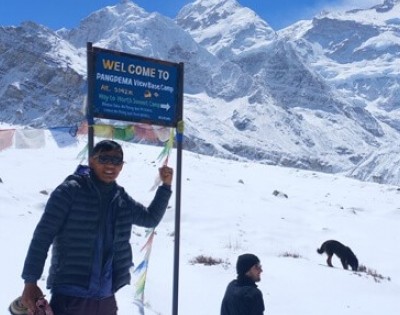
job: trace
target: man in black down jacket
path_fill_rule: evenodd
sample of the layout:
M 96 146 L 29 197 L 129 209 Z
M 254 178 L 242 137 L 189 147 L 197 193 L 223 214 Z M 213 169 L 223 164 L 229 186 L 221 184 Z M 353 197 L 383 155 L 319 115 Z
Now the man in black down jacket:
M 262 292 L 257 287 L 256 283 L 261 280 L 260 276 L 262 269 L 259 258 L 252 254 L 244 254 L 239 256 L 236 264 L 237 278 L 229 283 L 222 301 L 221 310 L 221 315 L 263 315 L 265 309 Z
M 132 250 L 129 242 L 133 224 L 150 228 L 156 227 L 165 213 L 171 194 L 172 169 L 166 165 L 160 168 L 159 173 L 162 184 L 158 189 L 151 204 L 147 207 L 135 201 L 115 181 L 123 167 L 123 150 L 117 142 L 109 140 L 103 140 L 94 147 L 89 160 L 89 167 L 84 167 L 68 177 L 52 193 L 46 205 L 45 210 L 36 228 L 26 257 L 22 275 L 26 284 L 20 301 L 33 313 L 35 309 L 35 301 L 44 294 L 35 282 L 41 277 L 50 245 L 52 245 L 51 265 L 46 285 L 52 294 L 50 305 L 56 315 L 114 315 L 118 312 L 114 293 L 130 282 L 130 269 L 132 265 Z

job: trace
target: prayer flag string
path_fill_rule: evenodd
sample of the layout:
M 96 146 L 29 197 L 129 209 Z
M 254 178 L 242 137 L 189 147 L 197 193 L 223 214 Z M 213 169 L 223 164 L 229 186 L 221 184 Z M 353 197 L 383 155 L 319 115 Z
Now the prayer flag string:
M 135 284 L 135 300 L 134 302 L 138 307 L 141 315 L 144 315 L 144 293 L 145 289 L 148 266 L 154 238 L 155 233 L 155 229 L 149 229 L 147 235 L 149 235 L 147 241 L 140 251 L 146 250 L 143 261 L 136 267 L 134 273 L 138 275 L 137 280 Z M 163 165 L 168 165 L 169 157 L 173 147 L 175 134 L 173 129 L 171 128 L 168 139 L 165 143 L 164 147 L 158 158 L 160 162 L 164 158 Z M 159 176 L 158 176 L 152 189 L 154 189 L 160 184 L 160 180 Z
M 134 275 L 135 274 L 139 275 L 135 284 L 135 296 L 134 303 L 139 307 L 140 314 L 144 314 L 144 294 L 146 282 L 149 260 L 152 248 L 153 241 L 155 233 L 155 229 L 148 229 L 146 235 L 148 238 L 145 244 L 141 249 L 141 252 L 145 250 L 144 260 L 138 265 L 134 271 Z
M 46 129 L 22 128 L 18 128 L 0 129 L 0 151 L 13 147 L 20 149 L 38 149 L 44 147 L 46 143 L 46 136 L 43 130 L 49 130 L 53 139 L 60 148 L 66 147 L 72 145 L 76 145 L 78 141 L 78 136 L 88 135 L 89 124 L 85 121 L 79 126 L 70 126 L 54 127 Z M 116 126 L 104 124 L 97 124 L 92 126 L 94 131 L 94 136 L 102 138 L 106 138 L 128 142 L 148 142 L 165 143 L 163 150 L 160 155 L 161 157 L 167 155 L 173 144 L 173 128 L 156 126 L 140 123 L 123 126 Z

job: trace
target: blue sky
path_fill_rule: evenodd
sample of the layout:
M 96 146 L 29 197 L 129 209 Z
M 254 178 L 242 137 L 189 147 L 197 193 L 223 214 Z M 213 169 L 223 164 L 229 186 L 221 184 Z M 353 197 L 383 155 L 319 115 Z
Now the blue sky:
M 94 11 L 109 5 L 113 5 L 120 2 L 120 0 L 2 0 L 0 15 L 0 26 L 18 25 L 23 21 L 30 20 L 49 27 L 56 30 L 63 27 L 70 28 L 76 27 L 81 19 L 85 18 Z M 384 2 L 381 0 L 237 0 L 242 5 L 251 8 L 276 30 L 280 29 L 302 19 L 310 19 L 323 9 L 339 9 L 364 8 Z M 174 18 L 178 12 L 184 5 L 194 1 L 188 0 L 135 0 L 134 2 L 149 12 L 156 11 L 169 17 Z

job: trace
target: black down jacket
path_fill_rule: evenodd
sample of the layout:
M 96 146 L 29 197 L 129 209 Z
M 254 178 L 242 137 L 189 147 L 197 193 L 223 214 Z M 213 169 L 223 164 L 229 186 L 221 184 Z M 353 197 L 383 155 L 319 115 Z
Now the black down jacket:
M 227 287 L 222 303 L 221 308 L 221 315 L 263 315 L 265 308 L 262 293 L 257 287 L 254 281 L 246 276 L 243 276 L 230 282 Z
M 99 230 L 99 222 L 100 194 L 89 175 L 74 175 L 70 176 L 53 191 L 46 205 L 45 210 L 35 230 L 24 265 L 22 277 L 27 282 L 35 282 L 41 277 L 50 245 L 53 245 L 51 264 L 47 284 L 49 289 L 54 285 L 68 284 L 80 286 L 87 288 L 89 284 L 97 234 Z M 159 187 L 151 204 L 146 207 L 132 199 L 125 191 L 123 187 L 116 185 L 116 190 L 111 202 L 111 206 L 115 215 L 114 219 L 113 262 L 113 293 L 125 285 L 130 283 L 131 278 L 129 269 L 132 265 L 132 250 L 129 242 L 133 224 L 144 227 L 156 227 L 161 220 L 166 210 L 171 193 L 170 188 L 165 186 Z

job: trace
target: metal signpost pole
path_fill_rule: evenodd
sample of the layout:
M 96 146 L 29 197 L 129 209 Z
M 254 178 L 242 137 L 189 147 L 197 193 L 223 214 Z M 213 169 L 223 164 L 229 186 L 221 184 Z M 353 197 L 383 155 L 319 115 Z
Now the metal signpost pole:
M 94 144 L 94 133 L 93 120 L 94 122 L 93 115 L 93 101 L 94 79 L 94 75 L 93 71 L 94 67 L 92 42 L 87 42 L 87 76 L 88 88 L 86 109 L 88 126 L 88 157 L 90 157 Z
M 178 315 L 178 307 L 179 285 L 179 270 L 180 236 L 180 229 L 181 207 L 181 199 L 182 157 L 183 135 L 184 130 L 183 113 L 183 65 L 181 62 L 179 65 L 179 76 L 178 83 L 179 81 L 178 98 L 178 107 L 180 111 L 177 113 L 179 121 L 176 130 L 177 152 L 176 188 L 175 225 L 174 246 L 174 271 L 173 294 L 173 302 L 172 315 Z

